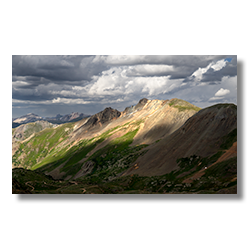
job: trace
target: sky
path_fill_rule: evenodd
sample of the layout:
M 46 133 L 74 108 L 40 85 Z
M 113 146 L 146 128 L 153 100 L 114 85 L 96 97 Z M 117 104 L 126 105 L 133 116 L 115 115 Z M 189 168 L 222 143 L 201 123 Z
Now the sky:
M 139 100 L 143 98 L 163 100 L 177 98 L 185 100 L 199 107 L 204 108 L 219 103 L 237 103 L 237 56 L 233 55 L 182 55 L 173 56 L 167 55 L 96 55 L 58 55 L 12 55 L 12 117 L 19 117 L 28 113 L 34 113 L 41 116 L 54 116 L 58 114 L 68 114 L 72 112 L 78 112 L 90 115 L 99 112 L 107 107 L 111 107 L 123 111 L 126 107 L 137 104 Z

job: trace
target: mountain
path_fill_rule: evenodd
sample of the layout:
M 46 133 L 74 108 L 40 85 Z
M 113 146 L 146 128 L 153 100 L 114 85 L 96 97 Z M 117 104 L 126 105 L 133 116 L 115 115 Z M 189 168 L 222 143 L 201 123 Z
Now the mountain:
M 25 124 L 42 120 L 47 121 L 54 124 L 60 124 L 70 122 L 75 122 L 80 120 L 84 118 L 85 117 L 89 117 L 89 116 L 82 113 L 74 112 L 70 113 L 72 114 L 61 115 L 59 114 L 54 117 L 41 117 L 35 114 L 31 113 L 28 114 L 20 117 L 18 118 L 13 118 L 12 121 L 12 128 L 15 128 L 21 125 L 21 124 Z
M 151 146 L 146 154 L 138 159 L 137 164 L 142 167 L 136 171 L 132 171 L 129 173 L 135 173 L 143 175 L 161 175 L 172 171 L 178 169 L 177 159 L 193 155 L 197 155 L 203 158 L 211 156 L 219 151 L 225 137 L 230 133 L 236 131 L 237 125 L 237 109 L 235 105 L 231 104 L 219 104 L 206 109 L 204 109 L 194 115 L 190 118 L 177 130 L 161 140 L 159 143 L 151 145 Z
M 23 116 L 22 116 L 18 118 L 15 118 L 11 121 L 14 123 L 19 124 L 23 124 L 28 123 L 35 122 L 39 120 L 42 120 L 43 118 L 35 114 L 31 113 L 28 114 Z
M 76 121 L 81 119 L 85 117 L 87 117 L 89 116 L 82 113 L 74 112 L 73 112 L 70 114 L 63 115 L 57 114 L 56 117 L 46 117 L 45 119 L 49 121 L 50 120 L 60 121 L 65 122 Z
M 47 128 L 54 128 L 57 126 L 46 121 L 40 120 L 33 123 L 29 123 L 20 125 L 14 129 L 12 129 L 12 154 L 14 154 L 19 148 L 21 144 L 22 146 L 25 142 L 25 141 L 30 139 L 35 136 L 35 134 Z M 19 143 L 22 142 L 22 144 Z
M 110 107 L 90 117 L 86 124 L 86 126 L 88 125 L 93 126 L 97 126 L 95 125 L 101 126 L 105 123 L 118 118 L 121 114 L 122 113 L 115 109 L 113 109 Z
M 26 139 L 30 136 L 35 133 L 37 133 L 41 131 L 46 128 L 52 128 L 57 126 L 46 121 L 40 120 L 33 123 L 29 123 L 20 125 L 20 126 L 13 130 L 12 134 L 12 138 L 15 140 L 19 140 L 18 141 Z
M 175 98 L 170 100 L 150 100 L 143 98 L 134 106 L 128 107 L 122 112 L 109 107 L 90 117 L 86 117 L 79 121 L 59 125 L 55 127 L 49 127 L 38 132 L 29 138 L 13 138 L 17 149 L 13 151 L 13 174 L 15 181 L 15 190 L 23 186 L 23 192 L 42 193 L 191 193 L 237 193 L 237 107 L 233 104 L 219 104 L 205 109 L 201 109 L 183 100 Z M 38 184 L 42 181 L 49 184 Z M 17 133 L 15 128 L 13 134 Z M 30 182 L 27 178 L 31 178 Z

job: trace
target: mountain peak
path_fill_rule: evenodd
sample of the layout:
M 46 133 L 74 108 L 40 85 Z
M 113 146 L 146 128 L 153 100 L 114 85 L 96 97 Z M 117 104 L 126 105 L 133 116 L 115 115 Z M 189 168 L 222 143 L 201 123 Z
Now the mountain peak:
M 105 123 L 112 120 L 116 119 L 121 116 L 121 112 L 117 110 L 110 107 L 106 107 L 104 110 L 90 117 L 86 124 L 87 125 L 93 126 L 99 124 L 101 126 Z
M 139 104 L 146 104 L 148 100 L 147 98 L 142 98 L 139 102 Z
M 33 116 L 40 117 L 36 114 L 32 113 L 27 113 L 29 114 L 23 116 L 21 117 Z
M 13 120 L 14 123 L 22 124 L 25 123 L 29 123 L 34 122 L 38 120 L 42 120 L 42 117 L 39 116 L 33 113 L 29 113 L 26 115 L 24 115 L 20 117 Z
M 184 100 L 176 98 L 173 98 L 168 102 L 169 106 L 176 108 L 178 108 L 180 112 L 181 111 L 188 110 L 192 109 L 196 111 L 200 111 L 198 110 L 202 109 Z
M 103 111 L 100 112 L 106 112 L 110 110 L 114 110 L 114 109 L 110 107 L 106 107 Z
M 84 117 L 84 114 L 83 113 L 73 112 L 70 114 L 69 114 L 59 117 L 60 120 L 64 122 L 68 122 L 76 119 L 80 119 Z

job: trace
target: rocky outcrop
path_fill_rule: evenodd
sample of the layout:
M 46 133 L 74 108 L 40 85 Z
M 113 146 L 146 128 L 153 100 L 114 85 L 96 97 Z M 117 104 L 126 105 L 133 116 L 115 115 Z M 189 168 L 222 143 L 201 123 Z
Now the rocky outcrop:
M 109 108 L 106 108 L 102 111 L 90 117 L 85 126 L 92 126 L 90 127 L 97 126 L 101 126 L 106 123 L 113 120 L 117 119 L 121 114 L 122 113 L 115 109 L 110 108 L 112 107 L 107 107 Z
M 135 109 L 138 109 L 136 110 L 143 108 L 145 105 L 149 100 L 146 98 L 142 98 L 144 99 L 141 99 L 135 107 Z
M 124 115 L 134 112 L 141 110 L 146 104 L 149 100 L 146 98 L 141 99 L 134 107 L 133 105 L 129 107 L 126 107 L 124 111 L 123 110 L 122 115 Z

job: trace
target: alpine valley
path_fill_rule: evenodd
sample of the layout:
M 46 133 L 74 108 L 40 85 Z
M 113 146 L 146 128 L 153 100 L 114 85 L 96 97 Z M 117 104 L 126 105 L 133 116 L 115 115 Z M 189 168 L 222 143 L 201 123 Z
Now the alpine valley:
M 161 194 L 237 194 L 237 106 L 233 104 L 218 104 L 207 108 L 201 109 L 183 100 L 175 98 L 170 100 L 149 100 L 144 98 L 135 105 L 127 108 L 122 112 L 109 107 L 100 112 L 89 117 L 79 114 L 63 118 L 59 117 L 51 119 L 59 119 L 65 123 L 59 124 L 54 124 L 35 115 L 30 113 L 34 122 L 24 123 L 12 129 L 12 193 L 23 194 Z M 21 123 L 21 119 L 13 121 Z M 74 121 L 77 117 L 81 120 Z M 26 121 L 26 117 L 21 118 Z

